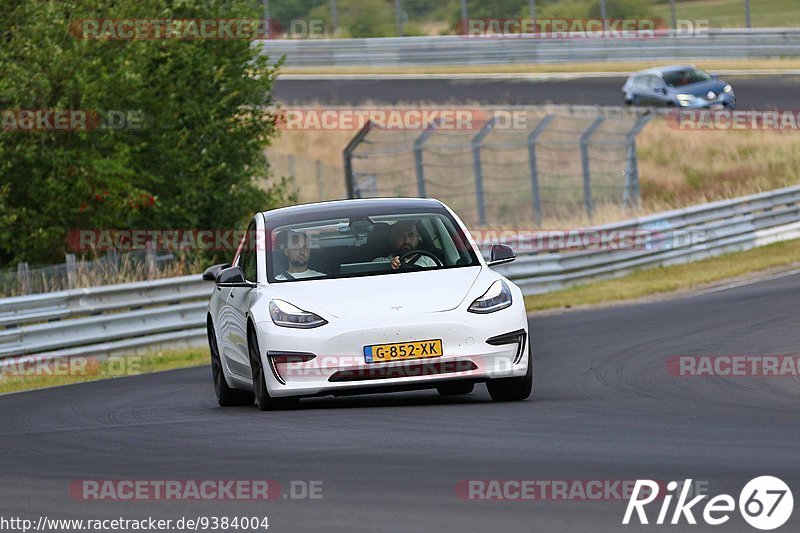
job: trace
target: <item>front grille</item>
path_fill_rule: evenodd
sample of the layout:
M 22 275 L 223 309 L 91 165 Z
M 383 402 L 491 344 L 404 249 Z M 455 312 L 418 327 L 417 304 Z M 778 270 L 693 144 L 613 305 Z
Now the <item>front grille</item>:
M 407 377 L 419 377 L 471 371 L 478 368 L 472 361 L 464 360 L 452 361 L 428 363 L 417 363 L 401 366 L 379 367 L 339 371 L 329 377 L 329 382 L 361 381 L 389 379 Z

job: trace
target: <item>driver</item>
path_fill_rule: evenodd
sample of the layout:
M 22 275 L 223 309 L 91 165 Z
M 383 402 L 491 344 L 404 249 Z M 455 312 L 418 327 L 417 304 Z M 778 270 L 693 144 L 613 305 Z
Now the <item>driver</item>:
M 416 226 L 416 220 L 402 220 L 393 224 L 390 229 L 390 244 L 391 250 L 389 256 L 378 257 L 373 260 L 375 262 L 390 262 L 393 270 L 401 268 L 400 256 L 411 251 L 419 249 L 419 235 Z M 412 255 L 406 258 L 406 264 L 427 268 L 437 266 L 437 264 L 432 258 L 425 255 L 420 254 L 418 255 Z
M 305 233 L 297 231 L 288 231 L 283 234 L 284 238 L 282 244 L 282 252 L 286 257 L 288 261 L 288 266 L 285 272 L 275 276 L 275 280 L 290 280 L 321 276 L 325 276 L 325 274 L 308 268 L 308 263 L 310 259 L 309 238 Z

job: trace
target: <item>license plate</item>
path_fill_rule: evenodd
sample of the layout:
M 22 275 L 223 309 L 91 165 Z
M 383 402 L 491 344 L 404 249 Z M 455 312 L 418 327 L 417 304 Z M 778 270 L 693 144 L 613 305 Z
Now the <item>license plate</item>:
M 439 357 L 443 355 L 442 340 L 431 340 L 387 344 L 373 345 L 364 347 L 364 355 L 366 363 L 372 363 L 424 358 Z

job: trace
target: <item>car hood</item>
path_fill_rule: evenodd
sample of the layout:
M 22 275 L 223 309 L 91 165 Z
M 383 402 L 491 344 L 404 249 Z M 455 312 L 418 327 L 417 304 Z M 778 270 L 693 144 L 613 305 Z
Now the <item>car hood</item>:
M 708 92 L 711 91 L 718 95 L 723 92 L 723 90 L 727 83 L 718 79 L 714 79 L 706 81 L 687 85 L 672 87 L 671 91 L 676 94 L 688 94 L 705 98 Z
M 446 311 L 458 307 L 467 295 L 481 271 L 480 266 L 424 271 L 335 279 L 310 280 L 281 284 L 280 294 L 275 295 L 299 306 L 305 301 L 333 316 L 353 318 L 364 317 L 395 316 Z

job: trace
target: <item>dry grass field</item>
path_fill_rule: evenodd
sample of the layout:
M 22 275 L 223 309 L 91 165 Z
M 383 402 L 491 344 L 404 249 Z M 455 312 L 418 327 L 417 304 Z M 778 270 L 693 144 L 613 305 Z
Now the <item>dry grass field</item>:
M 608 119 L 591 146 L 594 181 L 613 190 L 612 200 L 598 202 L 591 222 L 583 213 L 581 204 L 580 153 L 576 140 L 587 119 L 579 115 L 559 116 L 541 139 L 543 145 L 538 154 L 542 187 L 566 191 L 560 201 L 546 205 L 543 227 L 572 227 L 609 222 L 636 216 L 800 184 L 800 132 L 754 131 L 689 131 L 672 129 L 663 118 L 654 118 L 637 137 L 641 198 L 639 209 L 622 208 L 618 200 L 623 180 L 615 175 L 624 170 L 624 158 L 618 147 L 610 147 L 608 140 L 618 141 L 633 121 Z M 292 130 L 282 132 L 268 152 L 273 166 L 273 178 L 290 174 L 289 155 L 294 159 L 295 189 L 301 202 L 345 197 L 342 150 L 356 132 L 347 130 L 323 131 Z M 506 227 L 530 227 L 532 223 L 527 155 L 524 150 L 512 151 L 502 148 L 510 143 L 525 142 L 511 132 L 489 134 L 482 156 L 487 203 L 493 218 Z M 473 209 L 472 157 L 467 145 L 473 133 L 453 131 L 446 136 L 437 133 L 426 146 L 426 178 L 429 196 L 450 195 L 455 209 Z M 383 195 L 415 194 L 416 188 L 410 144 L 419 132 L 380 132 L 384 137 L 372 136 L 373 143 L 362 151 L 373 154 L 369 160 L 359 159 L 356 164 L 378 175 Z M 464 193 L 463 206 L 453 191 L 454 186 Z M 320 160 L 323 171 L 320 179 L 316 172 L 316 160 Z M 607 161 L 607 169 L 594 161 Z M 396 154 L 383 154 L 398 149 Z M 541 114 L 541 110 L 527 111 Z

